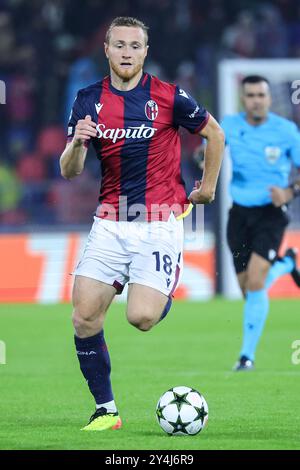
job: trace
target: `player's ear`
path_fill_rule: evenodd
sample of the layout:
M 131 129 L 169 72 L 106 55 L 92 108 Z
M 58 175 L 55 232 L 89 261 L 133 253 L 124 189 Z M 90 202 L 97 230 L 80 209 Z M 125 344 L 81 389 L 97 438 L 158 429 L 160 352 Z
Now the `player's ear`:
M 104 44 L 104 50 L 107 60 L 108 58 L 108 51 L 107 53 L 108 49 L 108 45 L 105 41 Z
M 145 49 L 145 56 L 144 57 L 146 58 L 148 53 L 149 45 L 147 45 Z

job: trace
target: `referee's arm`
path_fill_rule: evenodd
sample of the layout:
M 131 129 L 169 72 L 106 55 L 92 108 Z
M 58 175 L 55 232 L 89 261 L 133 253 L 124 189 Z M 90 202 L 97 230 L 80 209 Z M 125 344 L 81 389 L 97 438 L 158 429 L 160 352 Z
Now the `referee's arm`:
M 272 186 L 270 189 L 271 196 L 273 205 L 276 207 L 280 207 L 286 204 L 296 197 L 300 195 L 300 177 L 298 177 L 289 187 L 285 188 L 284 189 L 276 186 Z

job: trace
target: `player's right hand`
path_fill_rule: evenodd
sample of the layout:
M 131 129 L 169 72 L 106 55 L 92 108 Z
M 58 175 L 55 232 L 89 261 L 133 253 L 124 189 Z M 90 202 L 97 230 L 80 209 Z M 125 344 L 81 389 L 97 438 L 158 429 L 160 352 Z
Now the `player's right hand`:
M 74 136 L 73 141 L 76 144 L 82 144 L 86 141 L 88 141 L 93 137 L 97 137 L 96 123 L 92 121 L 92 119 L 90 115 L 86 115 L 84 119 L 78 120 L 77 124 L 76 124 Z

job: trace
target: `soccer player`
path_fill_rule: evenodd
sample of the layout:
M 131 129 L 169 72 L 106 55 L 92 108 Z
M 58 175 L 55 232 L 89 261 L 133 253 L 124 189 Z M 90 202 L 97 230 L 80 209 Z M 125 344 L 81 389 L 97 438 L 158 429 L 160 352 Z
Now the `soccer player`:
M 104 337 L 103 326 L 107 311 L 116 294 L 121 292 L 125 284 L 129 283 L 126 314 L 129 323 L 142 331 L 147 331 L 165 317 L 171 306 L 172 296 L 177 284 L 182 265 L 183 217 L 191 204 L 205 204 L 213 201 L 224 147 L 224 133 L 214 118 L 188 94 L 177 86 L 163 82 L 143 71 L 143 66 L 148 50 L 148 38 L 147 27 L 138 19 L 127 17 L 119 17 L 112 22 L 107 32 L 104 47 L 111 74 L 99 82 L 79 91 L 73 107 L 68 128 L 68 143 L 60 159 L 62 177 L 70 179 L 82 173 L 88 145 L 91 141 L 102 166 L 102 177 L 99 204 L 83 255 L 75 271 L 75 279 L 73 291 L 73 317 L 76 350 L 82 373 L 96 402 L 96 410 L 84 430 L 118 429 L 121 425 L 121 420 L 115 403 L 110 380 L 111 364 Z M 193 133 L 208 139 L 203 179 L 187 198 L 180 172 L 180 142 L 178 129 L 181 125 Z
M 269 308 L 268 289 L 277 278 L 286 273 L 291 273 L 296 284 L 300 287 L 300 274 L 296 264 L 296 251 L 290 248 L 280 260 L 277 255 L 288 222 L 287 203 L 300 194 L 300 179 L 289 186 L 288 180 L 292 164 L 300 168 L 300 135 L 294 123 L 269 111 L 271 103 L 270 89 L 268 80 L 260 76 L 248 76 L 242 80 L 242 101 L 246 112 L 224 117 L 222 125 L 230 151 L 232 163 L 232 178 L 230 187 L 233 204 L 229 212 L 227 231 L 227 237 L 240 287 L 245 297 L 244 316 L 243 344 L 235 370 L 249 370 L 253 368 L 256 348 L 264 327 Z

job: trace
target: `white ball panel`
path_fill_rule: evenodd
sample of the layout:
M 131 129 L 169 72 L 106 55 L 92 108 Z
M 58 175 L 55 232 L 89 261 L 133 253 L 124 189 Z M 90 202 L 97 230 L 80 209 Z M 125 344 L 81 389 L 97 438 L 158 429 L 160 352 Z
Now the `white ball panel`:
M 187 430 L 188 434 L 192 435 L 196 434 L 203 428 L 201 419 L 194 421 L 191 423 L 186 427 L 186 432 Z
M 178 432 L 174 432 L 173 435 L 176 436 L 182 435 L 186 436 L 187 434 L 186 433 L 181 431 L 176 431 Z
M 173 426 L 167 421 L 165 419 L 161 418 L 159 421 L 159 423 L 162 429 L 166 432 L 170 434 L 172 434 L 174 430 Z
M 178 408 L 176 404 L 169 404 L 171 405 L 167 405 L 162 411 L 162 414 L 165 419 L 172 422 L 176 422 L 178 418 Z
M 187 395 L 187 399 L 191 404 L 191 405 L 195 406 L 199 408 L 201 408 L 203 401 L 202 402 L 202 397 L 198 392 L 194 391 L 192 392 L 191 392 Z
M 197 416 L 197 412 L 194 407 L 186 404 L 183 404 L 180 411 L 180 416 L 183 423 L 189 423 L 193 421 Z
M 169 391 L 166 391 L 161 397 L 159 403 L 161 407 L 164 406 L 165 406 L 171 402 L 173 399 L 174 401 L 174 396 L 173 392 Z
M 173 388 L 173 391 L 178 394 L 182 395 L 187 393 L 191 391 L 192 389 L 190 387 L 182 386 L 177 386 Z

